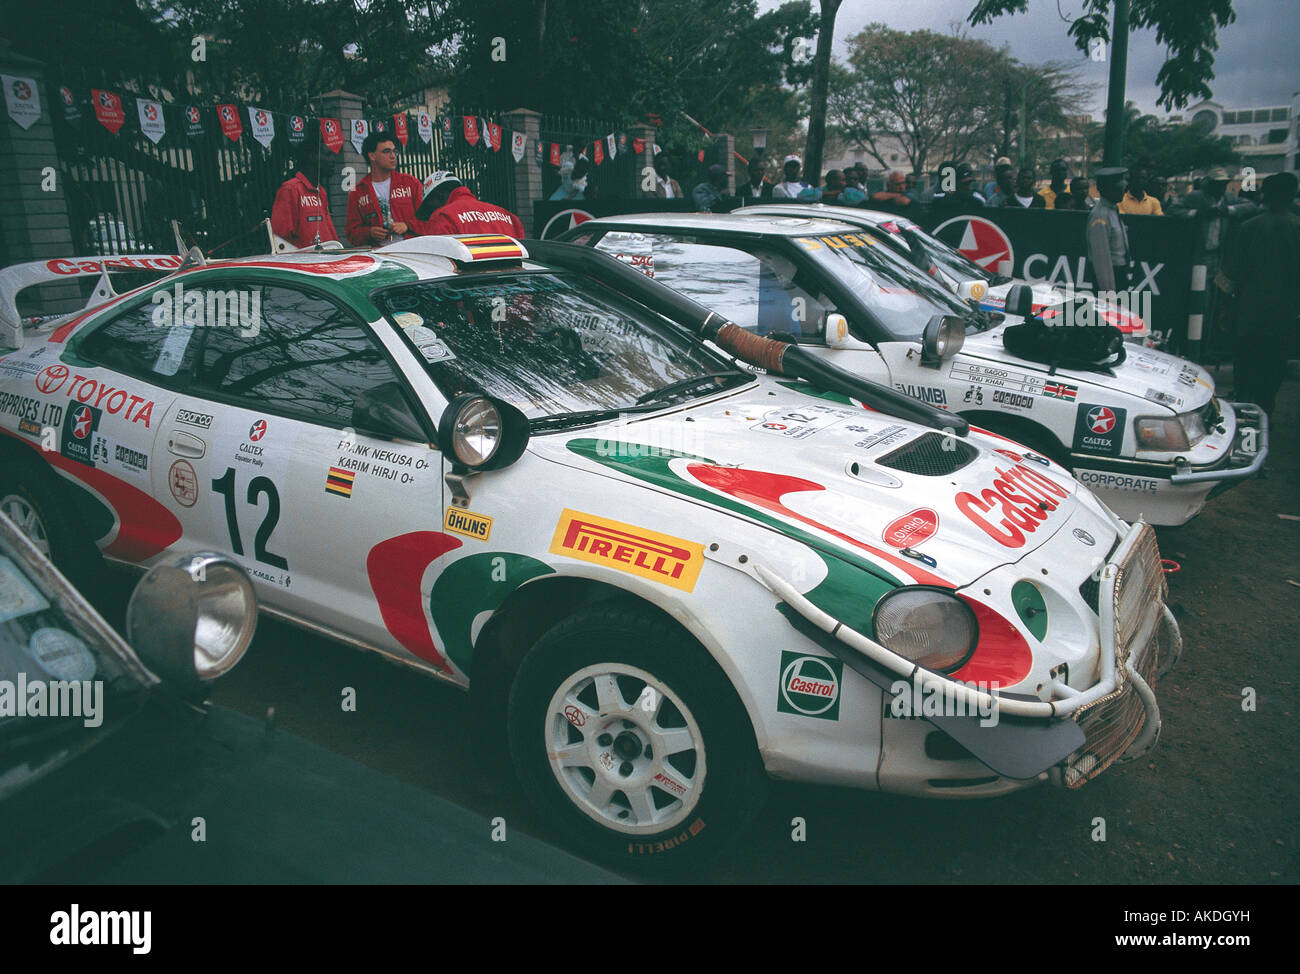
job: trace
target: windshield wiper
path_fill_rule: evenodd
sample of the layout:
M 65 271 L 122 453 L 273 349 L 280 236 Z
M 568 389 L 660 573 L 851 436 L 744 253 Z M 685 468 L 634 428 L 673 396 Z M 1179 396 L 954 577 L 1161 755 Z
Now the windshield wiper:
M 660 399 L 710 381 L 732 377 L 742 377 L 747 380 L 752 380 L 754 375 L 743 370 L 733 369 L 725 371 L 710 372 L 680 380 L 651 391 L 641 396 L 635 401 L 640 404 Z
M 663 407 L 656 405 L 634 405 L 615 408 L 594 409 L 557 413 L 531 419 L 529 423 L 531 430 L 536 431 L 549 428 L 591 423 L 611 419 L 616 419 L 625 414 L 655 411 Z

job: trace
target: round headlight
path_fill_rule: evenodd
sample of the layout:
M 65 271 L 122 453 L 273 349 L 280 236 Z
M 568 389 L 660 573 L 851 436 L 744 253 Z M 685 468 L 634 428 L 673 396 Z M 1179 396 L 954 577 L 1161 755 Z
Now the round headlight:
M 456 459 L 466 467 L 475 468 L 484 465 L 494 456 L 502 441 L 503 424 L 500 412 L 493 403 L 484 398 L 474 398 L 464 404 L 455 418 L 452 434 L 452 446 Z
M 979 635 L 974 614 L 964 601 L 945 591 L 920 587 L 899 588 L 884 596 L 877 605 L 874 617 L 875 640 L 882 645 L 914 663 L 939 672 L 951 672 L 961 667 L 973 652 Z

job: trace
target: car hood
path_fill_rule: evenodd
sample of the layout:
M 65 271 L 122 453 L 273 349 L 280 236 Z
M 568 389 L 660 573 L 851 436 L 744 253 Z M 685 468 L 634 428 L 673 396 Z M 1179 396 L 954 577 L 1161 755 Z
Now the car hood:
M 1030 284 L 1033 296 L 1033 311 L 1038 312 L 1044 308 L 1061 304 L 1068 300 L 1068 295 L 1062 290 L 1044 282 L 1032 283 L 1018 280 L 991 287 L 980 303 L 981 310 L 1004 312 L 1007 293 L 1018 284 Z M 1150 334 L 1149 325 L 1143 317 L 1121 307 L 1116 303 L 1106 300 L 1096 300 L 1102 319 L 1120 329 L 1126 337 L 1144 337 Z
M 1075 401 L 1095 401 L 1111 405 L 1109 400 L 1099 398 L 1099 393 L 1082 387 L 1102 387 L 1165 406 L 1174 412 L 1186 412 L 1203 407 L 1214 394 L 1214 381 L 1205 369 L 1171 354 L 1127 344 L 1125 361 L 1103 372 L 1077 371 L 1064 368 L 1058 369 L 1052 379 L 1079 386 Z M 968 336 L 959 355 L 971 356 L 1009 366 L 1026 365 L 1046 376 L 1049 368 L 1044 364 L 1019 358 L 1005 349 L 1002 339 L 1006 323 L 984 333 Z
M 866 559 L 897 580 L 960 587 L 1002 563 L 1014 562 L 1042 545 L 1071 518 L 1088 493 L 1060 467 L 1033 462 L 1012 442 L 976 433 L 961 439 L 846 402 L 828 401 L 765 379 L 754 389 L 654 417 L 533 438 L 528 450 L 557 463 L 676 495 L 689 503 L 752 519 L 823 550 Z M 697 511 L 694 534 L 700 541 L 725 540 L 725 526 Z M 1025 529 L 1008 529 L 1000 523 L 1015 504 L 1039 508 L 1041 520 L 1016 512 Z M 1028 480 L 1030 491 L 1050 499 L 1048 510 L 1014 484 Z M 693 518 L 684 511 L 679 534 Z M 1094 500 L 1087 506 L 1101 516 Z

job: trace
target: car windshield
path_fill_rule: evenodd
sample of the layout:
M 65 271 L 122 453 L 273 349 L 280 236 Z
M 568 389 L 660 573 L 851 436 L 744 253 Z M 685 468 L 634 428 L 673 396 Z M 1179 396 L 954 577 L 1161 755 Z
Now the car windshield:
M 1012 280 L 982 267 L 960 252 L 909 221 L 900 221 L 896 223 L 883 223 L 879 225 L 879 230 L 898 233 L 903 236 L 913 238 L 922 245 L 927 253 L 945 274 L 958 283 L 969 280 L 981 280 L 994 286 Z M 907 240 L 908 247 L 912 246 L 911 240 Z
M 948 315 L 968 318 L 971 330 L 978 330 L 981 324 L 968 305 L 964 304 L 938 282 L 913 267 L 900 255 L 857 234 L 844 233 L 833 235 L 800 237 L 796 239 L 816 263 L 850 290 L 874 316 L 894 340 L 907 341 L 920 339 L 930 318 L 935 315 Z
M 569 416 L 591 419 L 603 412 L 648 408 L 747 382 L 753 377 L 644 307 L 581 276 L 558 273 L 527 273 L 468 280 L 435 280 L 388 289 L 373 295 L 377 305 L 418 355 L 441 390 L 450 397 L 465 393 L 488 394 L 513 404 L 540 427 L 545 420 Z
M 94 731 L 132 711 L 145 682 L 105 642 L 88 619 L 89 612 L 69 599 L 64 581 L 27 546 L 18 541 L 13 523 L 0 516 L 0 796 L 19 787 L 62 756 L 87 744 Z

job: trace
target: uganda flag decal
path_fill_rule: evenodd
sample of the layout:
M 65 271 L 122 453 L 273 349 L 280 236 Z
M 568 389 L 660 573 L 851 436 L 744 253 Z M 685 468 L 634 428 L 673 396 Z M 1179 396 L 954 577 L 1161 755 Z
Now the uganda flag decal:
M 338 495 L 347 498 L 351 498 L 355 476 L 355 472 L 336 467 L 330 467 L 325 488 L 326 492 Z

